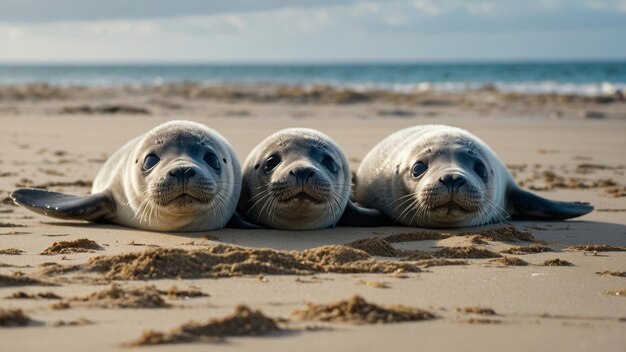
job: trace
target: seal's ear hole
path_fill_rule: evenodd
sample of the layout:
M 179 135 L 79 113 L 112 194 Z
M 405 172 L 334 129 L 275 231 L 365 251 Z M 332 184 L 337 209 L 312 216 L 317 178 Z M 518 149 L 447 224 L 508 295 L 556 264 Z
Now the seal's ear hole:
M 396 167 L 396 175 L 399 175 L 400 164 L 397 164 Z
M 139 160 L 140 159 L 136 159 L 135 162 L 137 164 Z
M 226 158 L 224 158 L 222 159 L 225 164 L 227 163 L 227 162 Z
M 254 167 L 255 171 L 256 170 L 260 167 L 260 164 L 256 164 Z

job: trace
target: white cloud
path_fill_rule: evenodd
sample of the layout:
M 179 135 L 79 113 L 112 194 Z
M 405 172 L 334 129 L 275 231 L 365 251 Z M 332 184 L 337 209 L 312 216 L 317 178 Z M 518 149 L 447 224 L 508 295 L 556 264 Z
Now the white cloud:
M 97 35 L 110 35 L 127 34 L 131 33 L 136 34 L 146 35 L 154 33 L 158 30 L 158 23 L 151 21 L 139 21 L 117 20 L 112 20 L 110 21 L 100 21 L 89 23 L 77 23 L 76 27 L 84 27 L 87 32 Z M 69 28 L 74 27 L 65 23 L 64 27 Z
M 443 11 L 443 9 L 434 5 L 432 1 L 428 0 L 413 0 L 412 5 L 413 3 L 413 7 L 419 11 L 424 13 L 430 16 L 436 16 L 440 15 Z

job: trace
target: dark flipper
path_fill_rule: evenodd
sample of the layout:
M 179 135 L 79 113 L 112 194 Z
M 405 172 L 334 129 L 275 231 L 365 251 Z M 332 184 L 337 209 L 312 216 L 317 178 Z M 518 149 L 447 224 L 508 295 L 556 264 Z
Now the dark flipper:
M 226 226 L 227 228 L 246 229 L 264 229 L 264 227 L 251 223 L 247 221 L 237 212 L 235 212 L 231 218 Z
M 539 219 L 550 220 L 548 219 L 561 220 L 581 216 L 591 212 L 594 208 L 591 204 L 580 202 L 567 202 L 555 201 L 544 198 L 519 188 L 516 188 L 509 191 L 508 198 L 508 202 L 512 217 L 516 218 Z
M 340 226 L 367 227 L 391 226 L 393 223 L 390 218 L 380 211 L 375 209 L 364 208 L 357 205 L 350 199 L 338 224 Z
M 56 218 L 74 220 L 101 221 L 105 221 L 111 219 L 115 216 L 115 204 L 109 192 L 104 192 L 83 196 L 75 196 L 38 189 L 18 189 L 9 195 L 15 203 L 37 213 Z

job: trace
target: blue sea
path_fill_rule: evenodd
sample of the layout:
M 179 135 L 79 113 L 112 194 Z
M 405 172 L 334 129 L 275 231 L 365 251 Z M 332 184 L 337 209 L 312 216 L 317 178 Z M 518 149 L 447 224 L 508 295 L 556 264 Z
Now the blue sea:
M 595 95 L 612 94 L 618 91 L 626 92 L 626 61 L 601 62 L 508 62 L 488 63 L 408 63 L 306 64 L 232 64 L 118 64 L 86 65 L 16 65 L 0 64 L 0 85 L 43 83 L 66 86 L 73 85 L 102 86 L 141 85 L 158 85 L 181 82 L 194 82 L 213 85 L 226 84 L 281 84 L 304 85 L 323 84 L 360 90 L 389 90 L 405 92 L 428 91 L 460 92 L 479 89 L 490 88 L 502 91 L 535 94 L 551 93 L 562 94 Z

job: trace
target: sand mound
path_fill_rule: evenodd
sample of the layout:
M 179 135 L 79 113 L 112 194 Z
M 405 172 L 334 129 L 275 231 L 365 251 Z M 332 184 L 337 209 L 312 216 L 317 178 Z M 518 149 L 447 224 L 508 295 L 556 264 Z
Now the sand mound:
M 516 257 L 501 257 L 503 258 L 493 259 L 488 262 L 490 263 L 505 266 L 527 266 L 528 262 Z
M 193 322 L 189 322 L 168 332 L 160 332 L 150 331 L 144 332 L 143 336 L 136 341 L 129 343 L 129 346 L 139 346 L 188 342 L 210 338 L 220 338 L 232 336 L 253 336 L 264 335 L 280 329 L 275 320 L 267 317 L 261 312 L 257 310 L 252 310 L 245 306 L 238 306 L 232 314 L 220 319 L 214 319 L 204 324 Z
M 351 242 L 345 244 L 345 246 L 361 250 L 371 255 L 375 256 L 394 257 L 398 256 L 398 251 L 391 245 L 389 241 L 379 237 L 374 237 L 376 238 L 363 239 Z
M 368 302 L 359 296 L 354 296 L 347 300 L 343 300 L 333 304 L 323 305 L 308 304 L 305 309 L 293 311 L 291 315 L 303 320 L 314 320 L 330 322 L 345 322 L 359 324 L 392 323 L 396 322 L 417 321 L 436 318 L 433 314 L 419 309 L 396 305 L 385 308 Z
M 602 292 L 606 295 L 613 296 L 617 296 L 626 297 L 626 289 L 621 289 L 617 290 L 613 290 Z
M 470 259 L 493 258 L 498 258 L 502 256 L 499 254 L 488 250 L 479 248 L 472 245 L 473 246 L 457 247 L 445 247 L 438 250 L 432 253 L 433 257 L 440 258 L 449 258 Z
M 422 259 L 415 262 L 418 266 L 427 268 L 429 267 L 440 266 L 463 265 L 469 265 L 469 262 L 468 262 L 464 260 L 458 260 L 438 259 Z
M 625 277 L 626 277 L 626 272 L 624 271 L 605 271 L 601 272 L 596 272 L 597 275 L 606 276 Z
M 5 275 L 0 274 L 0 288 L 5 287 L 25 286 L 32 285 L 36 285 L 47 286 L 51 284 L 19 274 L 16 273 L 11 276 Z
M 535 240 L 529 229 L 519 230 L 513 226 L 504 226 L 480 231 L 447 233 L 423 231 L 395 234 L 383 237 L 382 239 L 390 243 L 405 242 L 429 240 L 442 240 L 454 236 L 463 236 L 470 237 L 472 241 L 478 244 L 484 239 L 495 241 L 507 241 L 512 242 L 517 241 L 534 242 Z
M 26 227 L 25 225 L 9 223 L 4 222 L 0 222 L 0 228 L 13 228 L 22 227 Z
M 453 236 L 452 234 L 446 233 L 433 232 L 425 231 L 417 231 L 413 232 L 394 234 L 383 237 L 383 241 L 384 240 L 390 243 L 407 242 L 417 241 L 432 240 L 441 240 Z
M 59 296 L 52 292 L 41 292 L 29 294 L 29 293 L 23 291 L 18 291 L 4 298 L 11 299 L 60 299 L 63 298 Z
M 528 246 L 512 247 L 506 250 L 500 252 L 503 253 L 519 255 L 533 253 L 549 252 L 553 250 L 552 249 L 548 247 L 538 244 L 532 244 Z
M 68 301 L 87 302 L 91 305 L 104 308 L 164 308 L 169 306 L 160 296 L 159 291 L 153 286 L 146 286 L 142 288 L 136 288 L 126 289 L 114 284 L 109 288 L 101 291 L 95 292 L 88 296 L 80 298 L 76 297 L 72 298 Z
M 570 262 L 557 258 L 553 258 L 555 259 L 552 259 L 544 261 L 542 265 L 545 266 L 572 266 L 574 265 Z
M 471 307 L 455 308 L 456 311 L 468 314 L 492 315 L 497 315 L 497 314 L 493 309 L 489 308 L 481 307 L 477 306 L 473 306 Z
M 203 292 L 197 288 L 192 288 L 185 290 L 181 290 L 176 287 L 177 286 L 173 286 L 166 291 L 161 290 L 157 291 L 162 295 L 166 295 L 170 299 L 185 299 L 201 297 L 208 297 L 209 295 Z
M 14 248 L 8 248 L 6 249 L 0 249 L 0 255 L 20 255 L 24 253 L 24 251 Z
M 90 258 L 86 264 L 77 266 L 50 265 L 42 267 L 42 275 L 51 275 L 77 271 L 102 273 L 107 279 L 134 280 L 169 278 L 209 278 L 264 274 L 285 275 L 307 275 L 315 273 L 391 273 L 399 269 L 409 272 L 420 272 L 419 267 L 414 264 L 389 261 L 377 261 L 363 251 L 343 246 L 324 246 L 302 251 L 282 251 L 267 249 L 259 249 L 222 245 L 218 245 L 199 250 L 167 249 L 163 248 L 151 249 L 145 251 L 111 256 L 99 256 Z
M 86 252 L 95 252 L 95 250 L 100 250 L 104 249 L 94 241 L 86 238 L 69 241 L 59 241 L 53 243 L 40 254 L 45 255 L 49 255 L 66 254 Z
M 0 308 L 0 326 L 8 327 L 11 326 L 23 326 L 28 325 L 31 320 L 27 315 L 25 315 L 21 309 L 6 309 Z
M 598 252 L 621 251 L 626 251 L 626 247 L 620 246 L 615 246 L 600 244 L 586 244 L 584 245 L 577 245 L 568 247 L 564 250 L 575 251 L 583 251 Z
M 57 327 L 76 326 L 92 325 L 94 323 L 93 322 L 85 318 L 81 317 L 76 320 L 67 321 L 61 320 L 57 321 L 53 323 L 53 326 Z

